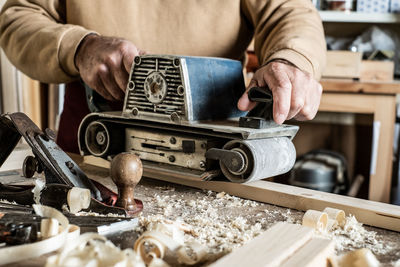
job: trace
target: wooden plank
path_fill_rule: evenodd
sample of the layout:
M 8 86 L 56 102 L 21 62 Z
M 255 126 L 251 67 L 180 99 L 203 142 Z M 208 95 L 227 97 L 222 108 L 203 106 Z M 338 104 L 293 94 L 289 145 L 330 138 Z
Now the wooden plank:
M 331 240 L 319 238 L 312 239 L 297 251 L 296 251 L 294 255 L 288 258 L 280 267 L 300 267 L 298 266 L 307 267 L 321 267 L 326 266 L 326 267 L 330 266 L 329 258 L 335 256 L 335 251 L 334 242 Z
M 310 240 L 313 234 L 314 230 L 311 228 L 298 225 L 279 222 L 262 234 L 252 240 L 248 243 L 212 264 L 209 266 L 216 267 L 223 267 L 228 266 L 233 267 L 238 266 L 248 266 L 257 267 L 266 266 L 270 267 L 275 266 L 279 266 L 297 250 Z
M 394 62 L 392 61 L 386 61 L 366 60 L 361 61 L 360 81 L 378 81 L 389 82 L 393 81 L 394 71 Z
M 400 232 L 400 206 L 392 205 L 368 200 L 360 199 L 329 193 L 261 180 L 246 184 L 242 184 L 222 181 L 200 181 L 197 176 L 191 176 L 177 171 L 168 173 L 162 169 L 144 167 L 144 172 L 143 176 L 197 188 L 221 192 L 223 191 L 231 195 L 284 207 L 305 211 L 309 209 L 322 210 L 328 207 L 342 209 L 348 214 L 355 215 L 358 221 L 368 225 Z M 94 166 L 99 166 L 109 168 L 109 162 L 103 159 L 97 158 Z M 85 156 L 84 163 L 89 164 L 94 156 Z
M 322 79 L 320 82 L 323 88 L 324 92 L 339 92 L 362 93 L 385 94 L 396 94 L 400 93 L 400 81 L 386 82 L 362 82 L 340 79 Z
M 325 68 L 322 74 L 322 77 L 327 78 L 359 78 L 360 76 L 362 53 L 358 52 L 344 51 L 327 51 L 327 63 Z

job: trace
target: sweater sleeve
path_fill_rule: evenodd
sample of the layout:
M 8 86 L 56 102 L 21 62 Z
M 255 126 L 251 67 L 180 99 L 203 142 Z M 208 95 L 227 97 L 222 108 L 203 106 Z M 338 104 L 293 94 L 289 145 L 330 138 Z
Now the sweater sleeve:
M 7 56 L 14 65 L 23 72 L 32 78 L 48 83 L 57 83 L 68 82 L 75 79 L 78 75 L 78 71 L 75 65 L 74 60 L 75 53 L 81 41 L 84 37 L 92 32 L 80 26 L 65 24 L 65 2 L 54 0 L 9 0 L 3 7 L 0 14 L 0 44 Z
M 270 0 L 266 1 L 250 0 L 244 0 L 242 3 L 242 9 L 245 16 L 254 29 L 255 51 L 258 57 L 260 64 L 265 64 L 275 59 L 283 59 L 290 62 L 300 69 L 311 74 L 317 79 L 321 78 L 321 73 L 325 65 L 326 59 L 326 47 L 321 19 L 317 11 L 310 0 Z

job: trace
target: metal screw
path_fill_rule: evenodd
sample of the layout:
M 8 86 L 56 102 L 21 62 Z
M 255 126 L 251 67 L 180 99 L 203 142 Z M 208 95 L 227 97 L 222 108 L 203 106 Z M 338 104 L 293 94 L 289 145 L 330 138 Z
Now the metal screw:
M 183 96 L 184 94 L 184 87 L 181 85 L 179 85 L 177 89 L 177 92 L 179 96 Z
M 141 58 L 138 56 L 136 56 L 134 60 L 135 63 L 139 65 L 141 62 Z
M 66 164 L 66 165 L 71 172 L 71 173 L 76 175 L 76 171 L 72 168 L 74 168 L 74 164 L 70 161 L 68 161 L 64 163 Z
M 135 83 L 132 81 L 131 80 L 128 84 L 128 88 L 131 90 L 133 90 L 135 87 Z
M 171 137 L 170 140 L 171 145 L 172 144 L 176 144 L 176 138 L 175 137 Z
M 180 116 L 175 112 L 173 112 L 170 116 L 171 121 L 177 123 L 181 122 L 180 121 Z
M 175 59 L 174 61 L 174 65 L 175 67 L 179 67 L 180 63 L 180 60 L 179 59 Z
M 70 169 L 73 169 L 74 165 L 71 161 L 67 161 L 66 163 L 65 161 L 66 166 Z
M 168 160 L 171 162 L 175 162 L 176 158 L 175 160 L 175 156 L 171 155 L 168 157 Z
M 204 161 L 200 161 L 200 165 L 199 163 L 200 168 L 205 168 L 206 167 L 206 163 Z
M 46 127 L 45 132 L 48 138 L 54 141 L 56 139 L 56 135 L 53 130 L 52 130 L 48 128 L 47 129 Z

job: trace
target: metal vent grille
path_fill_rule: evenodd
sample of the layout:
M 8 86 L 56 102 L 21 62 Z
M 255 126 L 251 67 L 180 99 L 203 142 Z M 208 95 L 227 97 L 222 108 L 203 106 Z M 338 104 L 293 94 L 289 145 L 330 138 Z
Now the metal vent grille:
M 145 57 L 141 57 L 139 62 L 136 62 L 134 67 L 130 82 L 134 82 L 134 89 L 128 91 L 128 95 L 125 108 L 129 110 L 137 109 L 142 116 L 145 113 L 150 113 L 154 115 L 158 114 L 163 115 L 170 115 L 174 112 L 180 116 L 184 116 L 185 112 L 183 85 L 181 75 L 181 68 L 179 59 L 175 58 L 165 58 Z M 161 103 L 153 103 L 148 100 L 145 93 L 145 81 L 148 76 L 155 71 L 162 74 L 167 84 L 167 92 Z

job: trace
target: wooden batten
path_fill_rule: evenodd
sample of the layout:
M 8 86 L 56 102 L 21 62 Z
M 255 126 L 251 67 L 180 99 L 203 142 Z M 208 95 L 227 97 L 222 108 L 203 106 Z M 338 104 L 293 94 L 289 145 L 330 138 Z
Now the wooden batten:
M 227 193 L 236 196 L 261 202 L 299 210 L 306 211 L 310 209 L 322 211 L 327 207 L 343 210 L 347 214 L 351 214 L 355 216 L 359 222 L 372 226 L 396 231 L 400 231 L 400 207 L 393 205 L 368 200 L 360 199 L 329 193 L 261 180 L 245 184 L 220 181 L 201 181 L 198 176 L 192 176 L 178 172 L 167 172 L 160 168 L 149 168 L 144 166 L 143 176 L 197 188 Z M 109 168 L 110 163 L 104 159 L 87 156 L 84 159 L 84 163 L 102 167 Z

